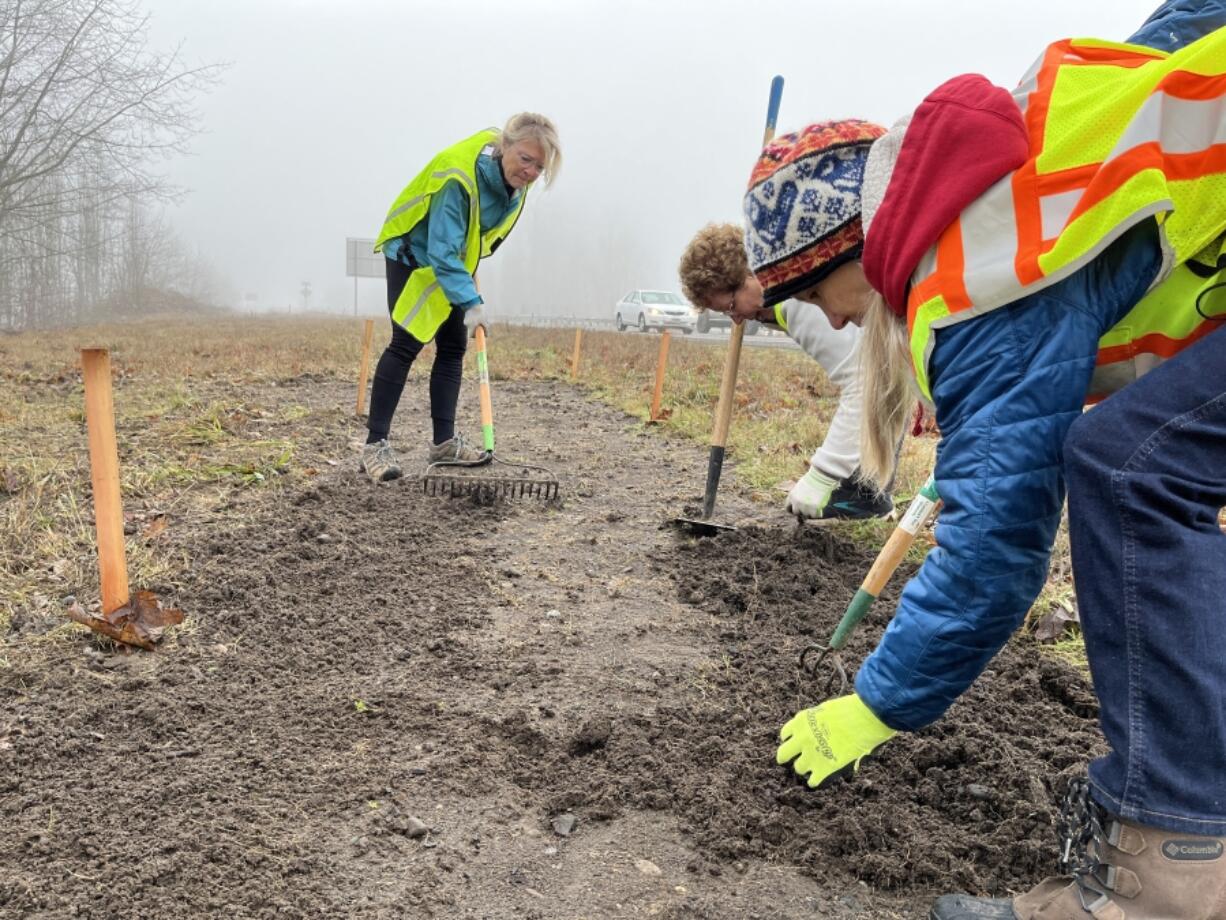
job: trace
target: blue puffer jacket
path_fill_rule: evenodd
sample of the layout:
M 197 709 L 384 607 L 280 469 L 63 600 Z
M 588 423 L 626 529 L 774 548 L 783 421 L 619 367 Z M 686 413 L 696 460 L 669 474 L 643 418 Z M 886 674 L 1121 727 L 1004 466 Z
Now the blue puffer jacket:
M 1146 21 L 1139 30 L 1126 41 L 1169 52 L 1178 49 L 1223 26 L 1226 22 L 1226 0 L 1167 0 Z
M 894 617 L 875 652 L 865 662 L 856 678 L 856 692 L 888 726 L 914 731 L 936 720 L 973 681 L 1017 628 L 1043 586 L 1063 504 L 1062 446 L 1070 424 L 1082 413 L 1100 336 L 1143 296 L 1162 262 L 1154 223 L 1149 220 L 1123 236 L 1087 267 L 1061 282 L 1003 308 L 938 331 L 929 367 L 941 438 L 934 475 L 944 504 L 936 530 L 937 546 L 904 591 Z M 1129 41 L 1172 51 L 1226 24 L 1226 0 L 1167 0 Z
M 882 721 L 898 730 L 915 730 L 935 720 L 972 683 L 1021 622 L 1044 584 L 1065 495 L 1061 464 L 1062 446 L 1069 427 L 1083 409 L 1101 335 L 1143 296 L 1162 260 L 1154 223 L 1149 221 L 1129 232 L 1084 269 L 1065 280 L 1005 307 L 935 332 L 935 348 L 930 362 L 933 398 L 942 435 L 935 468 L 938 491 L 944 503 L 936 529 L 937 545 L 904 591 L 894 617 L 877 648 L 858 672 L 855 691 Z

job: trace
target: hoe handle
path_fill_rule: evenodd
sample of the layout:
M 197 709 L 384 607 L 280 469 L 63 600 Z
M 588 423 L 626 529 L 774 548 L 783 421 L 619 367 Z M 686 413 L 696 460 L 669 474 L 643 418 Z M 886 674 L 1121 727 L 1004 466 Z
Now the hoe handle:
M 479 383 L 480 413 L 484 452 L 493 454 L 495 442 L 487 356 L 485 331 L 483 326 L 478 326 L 475 331 L 476 353 L 476 363 Z
M 733 323 L 724 365 L 709 458 L 707 479 L 702 514 L 703 519 L 710 518 L 713 513 L 725 452 L 744 333 L 744 323 Z M 771 83 L 767 114 L 762 145 L 768 144 L 774 137 L 784 81 L 782 76 L 776 74 Z

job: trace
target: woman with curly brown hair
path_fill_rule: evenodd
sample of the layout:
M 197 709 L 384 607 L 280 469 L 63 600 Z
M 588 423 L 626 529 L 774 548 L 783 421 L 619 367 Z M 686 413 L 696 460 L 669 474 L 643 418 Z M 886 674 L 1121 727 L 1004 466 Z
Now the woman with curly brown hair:
M 711 224 L 699 231 L 684 252 L 678 269 L 684 294 L 696 306 L 730 315 L 736 323 L 755 321 L 773 324 L 784 330 L 807 354 L 817 361 L 840 392 L 839 402 L 824 440 L 811 457 L 807 470 L 790 491 L 784 505 L 788 512 L 807 519 L 862 518 L 886 516 L 894 510 L 888 487 L 884 492 L 858 477 L 860 411 L 861 401 L 857 365 L 859 330 L 852 326 L 836 331 L 815 306 L 792 300 L 764 308 L 762 287 L 749 270 L 742 228 L 731 224 Z

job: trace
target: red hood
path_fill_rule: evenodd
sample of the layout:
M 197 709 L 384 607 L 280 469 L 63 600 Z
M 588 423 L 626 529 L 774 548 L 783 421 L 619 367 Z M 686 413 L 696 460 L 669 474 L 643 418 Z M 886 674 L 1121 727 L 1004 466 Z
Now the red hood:
M 908 127 L 881 205 L 871 223 L 861 259 L 868 282 L 883 295 L 893 312 L 905 316 L 908 283 L 922 257 L 963 209 L 1000 179 L 1023 164 L 1030 154 L 1022 113 L 1009 93 L 976 73 L 953 78 L 934 90 L 920 105 Z

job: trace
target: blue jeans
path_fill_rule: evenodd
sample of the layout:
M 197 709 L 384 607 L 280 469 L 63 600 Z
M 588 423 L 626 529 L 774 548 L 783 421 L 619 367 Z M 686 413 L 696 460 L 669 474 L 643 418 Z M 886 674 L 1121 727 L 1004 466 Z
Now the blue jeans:
M 1115 815 L 1175 831 L 1218 836 L 1226 834 L 1226 537 L 1218 527 L 1218 513 L 1226 503 L 1226 333 L 1219 329 L 1103 402 L 1072 424 L 1064 450 L 1074 577 L 1088 657 L 1111 753 L 1091 764 L 1090 777 L 1095 797 Z

